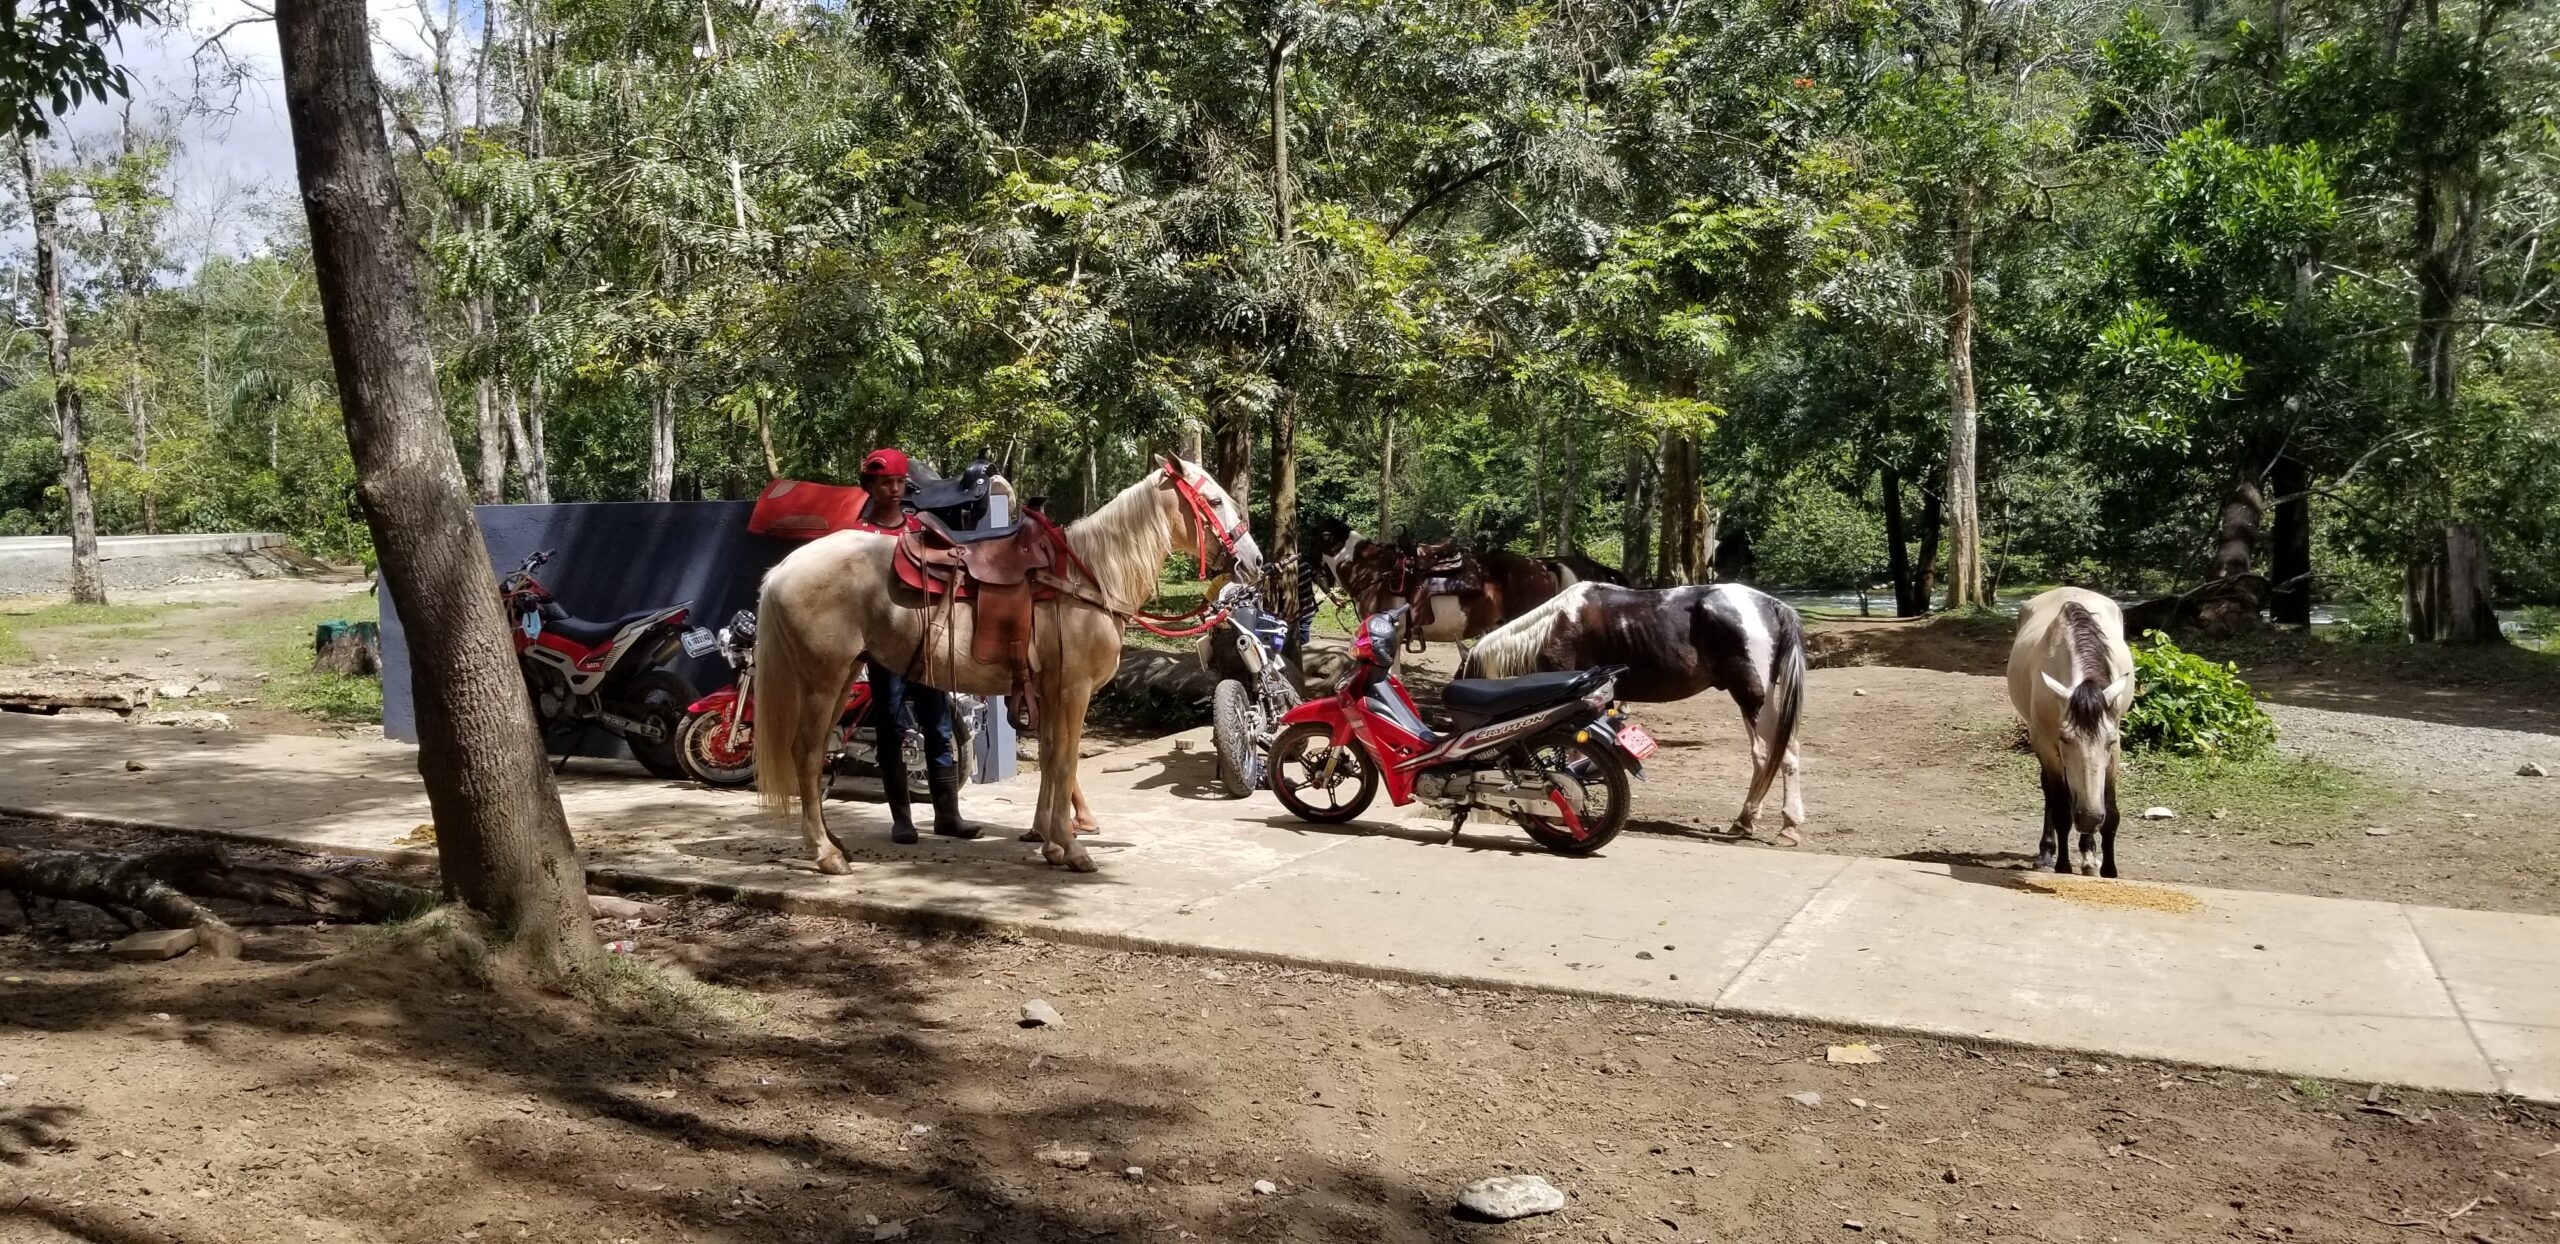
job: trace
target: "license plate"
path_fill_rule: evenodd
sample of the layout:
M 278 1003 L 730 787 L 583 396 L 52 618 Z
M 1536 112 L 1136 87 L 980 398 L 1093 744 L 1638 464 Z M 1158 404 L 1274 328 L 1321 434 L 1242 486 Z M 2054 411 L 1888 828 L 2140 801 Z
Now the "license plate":
M 521 629 L 528 640 L 537 639 L 541 633 L 542 621 L 539 611 L 525 613 Z
M 1640 726 L 1630 722 L 1619 727 L 1617 734 L 1618 742 L 1626 752 L 1640 761 L 1650 758 L 1659 748 L 1658 742 Z
M 689 656 L 696 657 L 706 656 L 718 649 L 719 643 L 717 636 L 711 631 L 701 628 L 691 628 L 684 632 L 681 640 L 683 649 Z

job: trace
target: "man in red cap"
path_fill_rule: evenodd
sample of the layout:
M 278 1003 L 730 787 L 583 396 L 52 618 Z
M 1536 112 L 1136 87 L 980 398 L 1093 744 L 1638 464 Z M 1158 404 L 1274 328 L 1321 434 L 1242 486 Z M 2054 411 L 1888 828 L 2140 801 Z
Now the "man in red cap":
M 905 679 L 880 663 L 866 660 L 871 685 L 877 761 L 892 822 L 892 841 L 909 845 L 919 840 L 912 818 L 904 746 L 904 729 L 911 724 L 922 736 L 935 834 L 962 839 L 976 838 L 981 831 L 961 818 L 958 801 L 960 782 L 949 699 L 945 691 Z M 909 468 L 908 456 L 896 448 L 881 448 L 866 456 L 861 467 L 861 485 L 868 497 L 852 529 L 896 535 L 916 527 L 917 519 L 904 508 Z

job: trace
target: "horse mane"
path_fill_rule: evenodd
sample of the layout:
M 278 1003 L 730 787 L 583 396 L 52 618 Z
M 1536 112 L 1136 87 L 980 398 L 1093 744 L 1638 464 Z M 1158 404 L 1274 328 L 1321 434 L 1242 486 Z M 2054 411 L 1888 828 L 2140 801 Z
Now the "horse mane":
M 1488 678 L 1516 677 L 1532 672 L 1556 625 L 1568 608 L 1578 609 L 1586 593 L 1584 584 L 1577 584 L 1480 637 L 1460 665 L 1461 677 Z
M 2066 601 L 2061 608 L 2061 624 L 2071 649 L 2075 674 L 2079 675 L 2066 704 L 2064 725 L 2068 732 L 2080 738 L 2097 738 L 2102 734 L 2113 709 L 2104 691 L 2112 672 L 2108 657 L 2108 642 L 2094 615 L 2078 601 Z
M 1156 596 L 1159 575 L 1176 539 L 1162 519 L 1162 502 L 1153 494 L 1157 473 L 1152 469 L 1094 511 L 1064 528 L 1069 545 L 1089 566 L 1107 600 L 1134 609 Z

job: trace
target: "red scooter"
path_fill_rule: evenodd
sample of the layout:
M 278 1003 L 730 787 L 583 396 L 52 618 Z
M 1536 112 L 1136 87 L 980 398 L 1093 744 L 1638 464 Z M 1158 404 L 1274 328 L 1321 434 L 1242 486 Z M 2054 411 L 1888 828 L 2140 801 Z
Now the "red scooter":
M 571 617 L 531 573 L 553 556 L 547 549 L 530 555 L 498 585 L 512 621 L 512 637 L 548 750 L 557 751 L 563 765 L 580 732 L 599 726 L 623 737 L 635 759 L 655 777 L 684 777 L 675 755 L 676 734 L 696 693 L 683 677 L 665 666 L 680 645 L 697 656 L 708 652 L 714 637 L 699 628 L 685 628 L 688 604 L 638 611 L 602 622 Z
M 1618 667 L 1449 683 L 1444 698 L 1455 732 L 1444 735 L 1431 730 L 1391 667 L 1407 606 L 1369 617 L 1354 645 L 1354 667 L 1334 693 L 1291 708 L 1270 748 L 1270 783 L 1285 808 L 1305 821 L 1347 822 L 1365 811 L 1383 782 L 1395 807 L 1418 800 L 1451 811 L 1453 837 L 1475 809 L 1499 812 L 1519 824 L 1538 844 L 1563 855 L 1595 853 L 1621 832 L 1630 810 L 1630 777 L 1659 746 L 1613 702 Z
M 717 787 L 743 787 L 754 783 L 756 772 L 753 750 L 754 706 L 752 679 L 755 614 L 743 609 L 716 633 L 719 652 L 738 673 L 738 681 L 691 702 L 676 737 L 675 755 L 685 774 L 704 784 Z M 872 702 L 872 686 L 859 674 L 848 690 L 829 748 L 828 763 L 830 775 L 845 761 L 877 767 L 875 733 L 864 728 Z M 955 752 L 963 759 L 973 754 L 977 700 L 955 692 L 951 697 Z M 929 795 L 922 736 L 913 729 L 905 731 L 906 767 L 912 791 Z M 965 774 L 973 768 L 964 761 L 960 771 Z

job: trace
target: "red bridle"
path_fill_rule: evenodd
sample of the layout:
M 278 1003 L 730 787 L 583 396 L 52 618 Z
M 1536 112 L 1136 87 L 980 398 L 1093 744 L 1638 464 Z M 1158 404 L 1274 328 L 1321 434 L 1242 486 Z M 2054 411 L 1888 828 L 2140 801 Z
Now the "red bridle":
M 1207 535 L 1214 532 L 1230 558 L 1235 554 L 1238 536 L 1246 530 L 1247 521 L 1241 516 L 1233 528 L 1227 527 L 1219 518 L 1213 504 L 1173 461 L 1168 459 L 1161 468 L 1179 496 L 1188 506 L 1194 519 L 1195 533 L 1195 565 L 1202 580 L 1209 578 L 1207 555 Z

